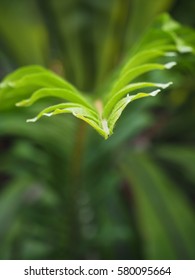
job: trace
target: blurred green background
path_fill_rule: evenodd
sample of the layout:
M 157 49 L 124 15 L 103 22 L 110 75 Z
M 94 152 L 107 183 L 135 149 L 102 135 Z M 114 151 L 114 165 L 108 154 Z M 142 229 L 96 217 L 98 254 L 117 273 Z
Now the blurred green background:
M 106 142 L 89 127 L 70 116 L 63 115 L 48 119 L 44 119 L 35 124 L 29 124 L 24 121 L 38 112 L 40 104 L 27 109 L 14 107 L 6 108 L 0 102 L 0 259 L 195 259 L 195 220 L 194 216 L 195 184 L 195 58 L 186 53 L 178 60 L 178 66 L 168 73 L 152 73 L 150 77 L 163 81 L 167 78 L 174 81 L 174 86 L 158 97 L 136 102 L 127 108 L 117 125 L 113 136 Z M 43 65 L 64 77 L 79 88 L 92 94 L 104 81 L 142 34 L 155 17 L 162 12 L 169 12 L 175 19 L 184 24 L 195 27 L 195 0 L 107 0 L 0 0 L 0 78 L 21 66 L 34 64 Z

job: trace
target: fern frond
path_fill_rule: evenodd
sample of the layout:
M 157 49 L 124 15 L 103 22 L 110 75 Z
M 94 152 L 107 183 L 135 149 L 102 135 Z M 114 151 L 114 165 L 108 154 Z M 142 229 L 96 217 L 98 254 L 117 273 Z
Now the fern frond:
M 52 116 L 64 113 L 71 113 L 76 117 L 83 120 L 93 127 L 96 131 L 106 139 L 112 134 L 115 124 L 128 104 L 138 99 L 146 97 L 156 96 L 161 90 L 166 88 L 172 84 L 172 82 L 163 83 L 156 83 L 145 81 L 140 81 L 142 75 L 157 70 L 163 71 L 171 68 L 177 63 L 173 60 L 179 52 L 184 53 L 184 52 L 195 51 L 190 44 L 195 36 L 192 30 L 183 28 L 180 24 L 171 19 L 168 15 L 164 15 L 156 20 L 142 39 L 130 52 L 122 65 L 118 70 L 114 80 L 108 85 L 109 91 L 101 98 L 90 99 L 87 95 L 81 92 L 68 82 L 59 77 L 50 71 L 38 66 L 32 66 L 24 67 L 7 76 L 0 85 L 0 109 L 3 104 L 12 100 L 17 101 L 16 106 L 30 106 L 42 98 L 51 97 L 56 97 L 63 100 L 63 102 L 45 109 L 34 118 L 27 121 L 36 121 L 43 116 Z M 171 60 L 167 63 L 163 64 L 158 61 L 164 57 Z M 147 93 L 147 88 L 152 90 Z M 139 78 L 139 82 L 133 81 Z M 21 98 L 26 98 L 20 102 Z M 179 36 L 183 33 L 183 37 Z

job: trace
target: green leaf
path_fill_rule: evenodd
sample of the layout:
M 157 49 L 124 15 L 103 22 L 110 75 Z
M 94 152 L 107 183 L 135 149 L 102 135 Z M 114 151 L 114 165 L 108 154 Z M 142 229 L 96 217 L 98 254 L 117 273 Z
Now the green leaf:
M 194 259 L 195 255 L 194 241 L 195 230 L 193 210 L 184 194 L 161 169 L 157 166 L 156 162 L 152 161 L 147 154 L 141 153 L 130 153 L 122 165 L 122 170 L 134 195 L 138 224 L 145 250 L 143 255 L 147 259 Z
M 169 145 L 161 145 L 156 148 L 155 149 L 155 154 L 162 159 L 172 164 L 179 169 L 179 174 L 182 174 L 188 181 L 191 180 L 194 186 L 195 174 L 194 170 L 195 162 L 195 151 L 194 147 L 189 146 Z
M 101 130 L 101 126 L 98 121 L 99 121 L 97 114 L 95 111 L 81 105 L 79 105 L 75 103 L 63 103 L 56 105 L 49 107 L 48 107 L 39 113 L 36 117 L 32 119 L 28 119 L 27 122 L 35 122 L 43 116 L 51 117 L 52 116 L 64 113 L 71 113 L 76 117 L 83 120 L 89 124 L 99 133 L 103 136 L 105 136 L 105 132 L 102 128 Z
M 90 108 L 92 107 L 90 104 L 80 93 L 71 91 L 66 89 L 52 88 L 44 88 L 34 92 L 33 94 L 30 98 L 17 103 L 16 105 L 19 106 L 29 106 L 36 102 L 38 100 L 42 98 L 51 96 L 53 97 L 57 97 L 63 99 L 65 99 L 70 102 L 77 102 L 77 103 L 85 106 Z
M 111 95 L 115 94 L 117 92 L 122 89 L 125 85 L 130 83 L 133 80 L 141 75 L 150 71 L 159 70 L 169 69 L 175 65 L 177 63 L 173 62 L 171 62 L 164 65 L 160 64 L 147 64 L 141 65 L 131 68 L 126 72 L 122 73 L 121 77 L 119 77 L 112 90 Z
M 66 88 L 73 91 L 77 91 L 76 88 L 69 83 L 52 72 L 47 70 L 44 68 L 40 66 L 29 66 L 25 67 L 22 67 L 19 69 L 10 74 L 5 77 L 0 85 L 0 88 L 4 88 L 8 87 L 15 88 L 29 88 L 33 90 L 34 88 L 47 87 L 55 87 Z
M 20 207 L 21 207 L 21 203 L 22 201 L 24 205 L 25 199 L 24 201 L 25 196 L 25 192 L 30 188 L 30 180 L 26 178 L 21 179 L 15 181 L 10 184 L 12 186 L 7 186 L 6 190 L 1 194 L 0 203 L 0 223 L 4 225 L 5 226 L 0 229 L 0 236 L 2 236 L 6 230 L 8 228 L 9 228 L 12 221 L 17 218 L 17 212 Z
M 153 96 L 153 97 L 157 95 L 160 91 L 160 89 L 159 89 L 149 93 L 139 93 L 135 95 L 127 95 L 126 97 L 122 99 L 117 103 L 109 116 L 108 120 L 108 124 L 109 130 L 110 128 L 109 134 L 111 134 L 113 133 L 113 129 L 115 124 L 121 115 L 126 106 L 131 102 L 138 99 L 146 97 Z
M 104 108 L 104 117 L 107 118 L 110 114 L 116 104 L 127 94 L 128 94 L 133 91 L 144 88 L 150 88 L 154 87 L 164 89 L 171 85 L 172 84 L 171 82 L 166 84 L 144 82 L 142 83 L 133 83 L 124 87 L 116 93 L 111 96 L 109 100 L 106 104 Z M 133 101 L 132 99 L 131 101 Z
M 6 86 L 6 82 L 15 81 L 16 81 L 25 75 L 33 74 L 38 73 L 45 72 L 45 69 L 43 67 L 35 65 L 30 66 L 22 67 L 16 70 L 12 73 L 6 76 L 3 81 Z M 2 82 L 1 87 L 3 84 Z

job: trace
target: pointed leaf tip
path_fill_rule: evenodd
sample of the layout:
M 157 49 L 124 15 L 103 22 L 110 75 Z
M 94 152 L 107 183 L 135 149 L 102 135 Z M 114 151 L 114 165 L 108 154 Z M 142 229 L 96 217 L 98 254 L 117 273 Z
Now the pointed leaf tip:
M 162 89 L 158 89 L 154 91 L 153 91 L 148 95 L 152 96 L 156 96 L 161 90 Z
M 178 51 L 181 53 L 188 53 L 193 52 L 193 48 L 189 46 L 178 46 Z
M 164 65 L 165 67 L 165 69 L 170 69 L 176 65 L 177 63 L 173 61 L 171 62 L 169 62 Z
M 166 52 L 165 55 L 167 57 L 176 57 L 177 55 L 177 53 L 175 52 Z
M 53 112 L 49 113 L 45 113 L 42 115 L 49 117 L 53 115 Z
M 38 118 L 36 116 L 35 118 L 29 119 L 26 120 L 27 123 L 32 122 L 36 122 Z
M 160 89 L 165 89 L 172 85 L 173 83 L 174 82 L 169 82 L 165 84 L 159 83 L 157 83 L 156 86 L 162 88 Z

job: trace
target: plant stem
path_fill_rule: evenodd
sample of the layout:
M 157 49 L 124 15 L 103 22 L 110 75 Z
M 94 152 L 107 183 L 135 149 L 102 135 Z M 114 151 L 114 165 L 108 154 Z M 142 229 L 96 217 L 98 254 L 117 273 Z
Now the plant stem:
M 80 123 L 79 121 L 78 132 L 77 130 L 73 151 L 72 160 L 70 166 L 70 198 L 72 203 L 71 216 L 70 215 L 71 221 L 71 228 L 70 232 L 71 236 L 70 235 L 71 242 L 76 249 L 77 255 L 78 258 L 82 258 L 82 256 L 79 250 L 82 239 L 81 230 L 81 225 L 79 219 L 79 198 L 83 184 L 83 172 L 82 168 L 83 158 L 85 148 L 86 130 L 87 126 L 85 125 L 87 124 L 82 121 Z M 74 255 L 75 257 L 75 253 L 74 251 Z
M 78 185 L 80 182 L 81 184 L 80 179 L 82 175 L 82 163 L 85 146 L 86 132 L 86 130 L 87 126 L 85 122 L 81 121 L 79 123 L 78 130 L 76 135 L 75 140 L 73 151 L 72 162 L 71 167 L 71 173 L 74 184 Z

